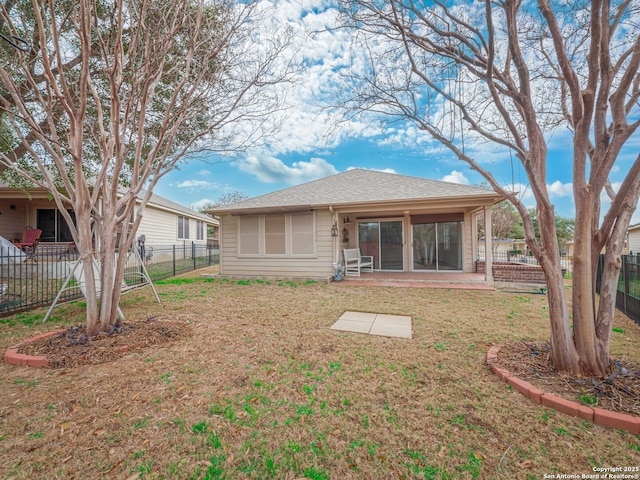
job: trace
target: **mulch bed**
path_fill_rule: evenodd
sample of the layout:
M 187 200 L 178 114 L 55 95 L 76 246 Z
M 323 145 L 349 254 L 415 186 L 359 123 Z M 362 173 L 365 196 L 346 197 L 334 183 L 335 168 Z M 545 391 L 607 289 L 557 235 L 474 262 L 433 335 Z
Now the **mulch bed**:
M 615 359 L 611 361 L 607 378 L 591 377 L 576 378 L 558 374 L 552 365 L 550 359 L 550 348 L 548 344 L 543 342 L 517 342 L 502 346 L 498 355 L 498 364 L 516 376 L 528 382 L 543 391 L 589 406 L 596 406 L 604 409 L 633 415 L 640 416 L 640 368 L 635 364 Z
M 87 335 L 85 325 L 75 325 L 56 335 L 25 344 L 19 347 L 18 353 L 29 355 L 47 357 L 50 368 L 69 368 L 84 365 L 106 363 L 121 357 L 129 352 L 139 350 L 152 345 L 159 345 L 174 341 L 191 334 L 189 327 L 185 324 L 163 321 L 153 316 L 144 321 L 136 322 L 124 322 L 116 327 L 112 327 L 110 332 L 91 336 Z

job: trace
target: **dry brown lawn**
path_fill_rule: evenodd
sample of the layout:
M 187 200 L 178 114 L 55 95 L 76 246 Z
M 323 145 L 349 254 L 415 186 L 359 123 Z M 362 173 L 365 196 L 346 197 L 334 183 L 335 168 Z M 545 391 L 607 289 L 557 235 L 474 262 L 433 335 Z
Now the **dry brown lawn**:
M 640 436 L 600 427 L 529 402 L 490 372 L 484 359 L 489 346 L 520 340 L 547 340 L 549 333 L 546 299 L 543 295 L 504 292 L 350 286 L 346 283 L 312 284 L 238 282 L 192 278 L 158 283 L 162 304 L 155 304 L 148 288 L 125 296 L 121 306 L 129 322 L 151 318 L 187 326 L 181 339 L 137 350 L 109 363 L 62 369 L 34 369 L 0 365 L 0 478 L 41 479 L 129 478 L 212 479 L 323 479 L 458 478 L 519 479 L 561 474 L 590 475 L 599 467 L 640 467 Z M 412 315 L 414 336 L 411 340 L 337 332 L 328 329 L 345 310 Z M 21 340 L 55 328 L 64 328 L 83 321 L 82 303 L 57 307 L 53 320 L 42 326 L 43 310 L 0 319 L 0 346 L 3 350 Z M 611 355 L 640 364 L 640 327 L 621 315 L 617 316 Z

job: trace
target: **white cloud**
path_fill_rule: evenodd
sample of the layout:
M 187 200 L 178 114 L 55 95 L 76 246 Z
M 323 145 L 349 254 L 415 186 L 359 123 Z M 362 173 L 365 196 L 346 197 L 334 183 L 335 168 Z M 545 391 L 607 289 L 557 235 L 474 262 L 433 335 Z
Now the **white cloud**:
M 186 180 L 180 182 L 176 184 L 176 187 L 193 191 L 193 190 L 208 189 L 215 189 L 219 188 L 218 183 L 201 180 Z
M 548 192 L 549 190 L 550 197 L 573 197 L 573 183 L 563 183 L 559 181 L 555 181 L 550 185 L 547 186 Z
M 283 183 L 294 185 L 331 175 L 338 173 L 335 167 L 321 158 L 312 158 L 308 161 L 303 161 L 293 162 L 291 166 L 286 165 L 282 160 L 271 156 L 260 157 L 252 155 L 239 163 L 239 168 L 243 171 L 255 176 L 259 181 L 267 183 Z
M 516 192 L 518 194 L 518 198 L 529 208 L 535 206 L 535 200 L 531 188 L 527 185 L 520 183 L 514 183 L 512 184 L 504 185 L 503 188 L 508 191 Z
M 391 168 L 378 169 L 374 168 L 364 167 L 355 166 L 351 166 L 346 169 L 347 170 L 360 169 L 376 171 L 384 173 L 388 173 L 397 174 L 397 172 L 395 169 Z
M 442 178 L 443 181 L 465 185 L 469 185 L 470 184 L 469 180 L 465 177 L 464 173 L 456 170 L 453 170 L 450 174 L 446 175 Z
M 192 210 L 199 211 L 204 207 L 210 205 L 215 204 L 215 201 L 210 199 L 204 198 L 193 203 L 188 207 L 192 209 Z

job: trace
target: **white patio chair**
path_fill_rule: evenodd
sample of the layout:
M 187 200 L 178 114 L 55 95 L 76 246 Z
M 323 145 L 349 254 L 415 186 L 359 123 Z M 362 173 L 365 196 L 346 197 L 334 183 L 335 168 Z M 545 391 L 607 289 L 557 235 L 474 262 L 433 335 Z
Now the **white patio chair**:
M 354 248 L 352 249 L 344 249 L 345 269 L 345 275 L 352 276 L 360 276 L 361 271 L 366 271 L 373 272 L 373 268 L 374 264 L 373 260 L 373 256 L 361 256 L 359 248 Z

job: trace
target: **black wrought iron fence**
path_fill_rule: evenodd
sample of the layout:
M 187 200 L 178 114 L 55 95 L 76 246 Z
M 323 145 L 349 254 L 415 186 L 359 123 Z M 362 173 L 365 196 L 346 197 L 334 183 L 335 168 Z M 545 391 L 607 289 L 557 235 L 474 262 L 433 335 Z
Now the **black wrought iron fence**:
M 621 256 L 622 264 L 618 279 L 618 285 L 616 299 L 616 307 L 635 322 L 640 324 L 640 255 L 625 255 Z M 597 272 L 596 287 L 596 291 L 600 294 L 602 272 L 604 261 L 604 255 L 600 255 Z
M 533 265 L 539 265 L 537 260 L 532 254 L 526 254 L 519 251 L 511 251 L 499 250 L 492 253 L 492 262 L 509 263 L 517 263 Z M 560 254 L 560 260 L 562 269 L 565 273 L 565 276 L 570 277 L 572 270 L 572 256 L 565 254 Z M 478 261 L 485 261 L 485 252 L 484 247 L 478 247 L 477 258 Z
M 77 253 L 74 249 L 47 248 L 47 244 L 40 244 L 35 255 L 27 256 L 20 252 L 11 254 L 5 249 L 0 249 L 0 317 L 35 308 L 50 305 L 67 280 L 67 287 L 62 293 L 58 301 L 62 302 L 80 298 L 82 294 L 79 288 L 73 288 L 76 282 L 72 273 L 78 259 Z M 139 246 L 137 251 L 126 252 L 127 258 L 125 281 L 129 286 L 145 281 L 141 274 L 143 264 L 152 281 L 170 277 L 189 271 L 214 265 L 219 262 L 219 250 L 209 245 L 201 245 L 191 242 L 178 245 L 152 246 L 145 245 Z

